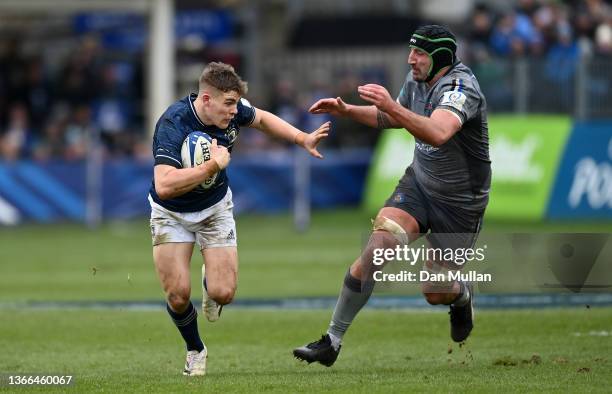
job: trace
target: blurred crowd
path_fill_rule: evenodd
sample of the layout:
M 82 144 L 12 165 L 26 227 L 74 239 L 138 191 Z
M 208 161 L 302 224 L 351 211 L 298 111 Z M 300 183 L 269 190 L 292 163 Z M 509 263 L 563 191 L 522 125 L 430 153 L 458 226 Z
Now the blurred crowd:
M 462 58 L 473 64 L 485 62 L 492 57 L 542 57 L 567 63 L 577 61 L 580 56 L 612 56 L 612 0 L 571 0 L 567 1 L 549 0 L 517 0 L 514 7 L 490 7 L 486 2 L 478 4 L 475 8 L 471 18 L 470 29 L 467 34 L 468 49 Z
M 25 157 L 40 160 L 55 158 L 74 160 L 85 158 L 92 139 L 100 140 L 107 156 L 118 157 L 139 155 L 138 137 L 143 133 L 143 117 L 141 105 L 143 101 L 142 68 L 137 62 L 115 58 L 102 50 L 96 39 L 86 37 L 57 65 L 45 64 L 41 56 L 25 56 L 21 53 L 18 40 L 2 41 L 0 52 L 0 156 L 7 161 Z
M 470 25 L 465 32 L 466 43 L 460 57 L 471 66 L 486 94 L 490 109 L 501 111 L 516 110 L 516 92 L 521 83 L 516 80 L 516 69 L 508 69 L 515 65 L 507 60 L 529 60 L 528 68 L 522 68 L 524 84 L 530 85 L 528 103 L 523 107 L 536 112 L 556 112 L 573 113 L 575 108 L 576 76 L 580 62 L 587 58 L 603 61 L 612 59 L 612 0 L 517 0 L 499 8 L 488 6 L 486 2 L 478 4 L 473 11 Z M 607 81 L 599 81 L 601 76 L 590 78 L 594 81 L 589 84 L 587 93 L 599 102 L 609 102 Z
M 376 130 L 345 118 L 334 118 L 327 114 L 312 115 L 308 110 L 318 99 L 333 97 L 340 97 L 346 102 L 352 104 L 367 104 L 357 95 L 357 86 L 365 81 L 383 83 L 383 81 L 368 79 L 350 70 L 341 70 L 336 77 L 332 78 L 323 70 L 313 69 L 309 76 L 309 80 L 299 84 L 295 77 L 289 74 L 275 76 L 272 84 L 271 101 L 263 108 L 272 112 L 302 130 L 308 132 L 315 130 L 322 124 L 328 121 L 333 121 L 331 134 L 325 140 L 323 150 L 333 149 L 340 150 L 359 148 L 373 148 L 379 134 Z M 247 152 L 265 149 L 269 150 L 290 148 L 293 144 L 278 140 L 273 140 L 258 131 L 247 129 L 241 133 L 241 142 L 237 146 L 239 152 Z
M 151 158 L 150 146 L 145 127 L 142 58 L 106 52 L 97 39 L 82 36 L 78 44 L 66 57 L 48 65 L 44 56 L 24 56 L 18 39 L 0 39 L 0 160 L 13 160 L 21 158 L 78 160 L 85 157 L 93 140 L 100 141 L 106 158 L 138 157 Z M 452 27 L 463 42 L 460 58 L 473 67 L 482 85 L 496 86 L 490 93 L 485 89 L 492 103 L 499 103 L 498 108 L 506 109 L 504 102 L 512 106 L 514 81 L 507 81 L 507 87 L 503 86 L 498 60 L 522 58 L 544 62 L 538 71 L 551 88 L 562 86 L 574 77 L 579 60 L 584 56 L 612 58 L 612 0 L 518 0 L 506 2 L 477 2 L 467 25 Z M 280 76 L 270 83 L 269 102 L 255 104 L 273 112 L 306 131 L 313 130 L 329 118 L 311 115 L 306 111 L 318 98 L 342 96 L 347 102 L 359 103 L 355 87 L 363 81 L 363 76 L 355 70 L 316 80 L 305 89 L 293 79 Z M 376 132 L 352 122 L 336 119 L 333 132 L 326 144 L 331 148 L 372 147 L 377 137 Z M 283 149 L 288 146 L 246 129 L 236 151 L 277 148 Z M 542 100 L 549 100 L 551 89 Z M 570 104 L 565 103 L 560 109 L 565 110 Z
M 484 56 L 523 57 L 543 56 L 556 57 L 576 57 L 580 55 L 599 55 L 608 56 L 612 55 L 612 0 L 569 0 L 565 1 L 549 0 L 517 0 L 516 6 L 510 9 L 495 9 L 482 2 L 476 6 L 471 18 L 470 30 L 467 36 L 471 51 L 468 55 L 477 61 Z

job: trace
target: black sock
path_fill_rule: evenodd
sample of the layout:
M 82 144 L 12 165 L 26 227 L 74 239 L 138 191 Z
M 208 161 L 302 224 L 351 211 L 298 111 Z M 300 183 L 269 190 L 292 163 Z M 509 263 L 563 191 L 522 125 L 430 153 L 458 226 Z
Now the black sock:
M 204 349 L 204 345 L 199 336 L 197 322 L 197 312 L 191 301 L 188 307 L 183 313 L 177 313 L 171 310 L 170 306 L 167 303 L 167 311 L 176 326 L 180 332 L 186 344 L 188 351 L 195 350 L 200 352 Z

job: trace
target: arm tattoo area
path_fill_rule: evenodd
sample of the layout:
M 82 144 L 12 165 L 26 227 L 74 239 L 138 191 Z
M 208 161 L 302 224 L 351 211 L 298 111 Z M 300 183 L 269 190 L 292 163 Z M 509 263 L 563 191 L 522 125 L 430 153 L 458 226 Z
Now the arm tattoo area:
M 377 110 L 377 128 L 381 129 L 385 129 L 391 127 L 391 123 L 389 119 L 387 114 L 380 110 Z

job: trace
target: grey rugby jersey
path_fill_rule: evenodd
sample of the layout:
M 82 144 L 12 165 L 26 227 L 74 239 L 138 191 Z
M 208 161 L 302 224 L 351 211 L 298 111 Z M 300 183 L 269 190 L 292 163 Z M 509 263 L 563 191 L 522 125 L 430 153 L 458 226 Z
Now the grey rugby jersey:
M 444 144 L 439 147 L 434 147 L 417 139 L 412 166 L 417 182 L 423 187 L 423 191 L 436 199 L 467 208 L 484 209 L 488 200 L 491 174 L 490 166 L 488 128 L 485 98 L 475 77 L 469 68 L 458 61 L 431 89 L 425 82 L 415 82 L 409 73 L 397 99 L 402 106 L 418 114 L 429 117 L 435 109 L 445 109 L 454 113 L 462 122 L 462 128 Z

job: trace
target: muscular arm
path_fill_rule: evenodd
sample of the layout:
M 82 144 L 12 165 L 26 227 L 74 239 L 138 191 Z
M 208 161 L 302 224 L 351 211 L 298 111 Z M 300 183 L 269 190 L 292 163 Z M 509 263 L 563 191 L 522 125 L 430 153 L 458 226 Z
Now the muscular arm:
M 267 111 L 261 109 L 257 109 L 255 118 L 251 125 L 251 126 L 260 130 L 269 135 L 292 142 L 296 142 L 296 137 L 300 135 L 303 132 L 293 126 L 279 117 Z
M 176 168 L 169 165 L 159 164 L 154 167 L 154 172 L 155 190 L 161 200 L 165 200 L 174 198 L 190 191 L 220 170 L 215 160 L 209 160 L 201 165 L 191 168 Z
M 302 147 L 313 156 L 319 158 L 324 158 L 317 150 L 317 146 L 322 139 L 328 136 L 330 128 L 330 122 L 324 123 L 316 130 L 311 133 L 305 133 L 290 124 L 277 116 L 265 110 L 258 109 L 254 120 L 251 125 L 269 135 L 289 141 Z
M 421 116 L 396 103 L 389 111 L 389 115 L 396 119 L 399 124 L 418 139 L 435 147 L 442 145 L 448 141 L 461 127 L 461 122 L 455 114 L 448 110 L 440 109 L 434 110 L 430 117 Z
M 393 118 L 378 109 L 375 105 L 363 106 L 347 104 L 339 97 L 335 98 L 328 98 L 322 99 L 313 104 L 308 111 L 314 114 L 319 114 L 328 113 L 334 116 L 346 117 L 373 128 L 383 129 L 390 128 L 400 127 L 400 124 Z
M 400 126 L 404 128 L 420 140 L 436 147 L 445 143 L 461 128 L 462 124 L 458 116 L 449 110 L 441 109 L 434 110 L 430 117 L 421 116 L 407 109 L 392 99 L 386 89 L 380 85 L 369 84 L 358 88 L 361 97 L 365 100 L 372 103 L 380 110 L 396 121 Z
M 347 105 L 347 116 L 353 120 L 373 128 L 381 129 L 396 128 L 401 126 L 401 124 L 387 114 L 380 110 L 375 106 L 367 106 Z

